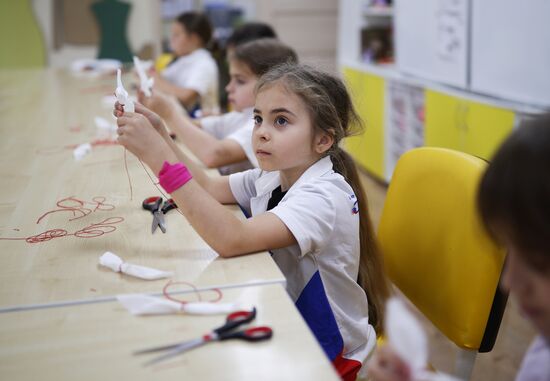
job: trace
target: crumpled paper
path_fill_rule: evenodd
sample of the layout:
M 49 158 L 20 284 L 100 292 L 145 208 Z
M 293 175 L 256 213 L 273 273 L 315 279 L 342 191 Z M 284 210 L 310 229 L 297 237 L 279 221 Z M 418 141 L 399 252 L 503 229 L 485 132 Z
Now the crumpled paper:
M 174 273 L 159 270 L 147 267 L 124 262 L 120 257 L 111 252 L 106 252 L 99 258 L 99 264 L 105 267 L 109 268 L 115 272 L 119 272 L 142 279 L 149 280 L 154 280 L 171 277 Z
M 157 297 L 141 294 L 126 294 L 122 295 L 117 295 L 117 299 L 132 315 L 157 315 L 183 313 L 198 315 L 227 314 L 243 309 L 240 303 L 222 303 L 200 302 L 193 302 L 181 303 Z
M 388 343 L 397 354 L 410 368 L 413 381 L 459 381 L 459 379 L 444 373 L 434 372 L 427 369 L 428 357 L 428 344 L 427 337 L 421 325 L 410 311 L 406 307 L 402 301 L 395 297 L 389 299 L 386 305 L 386 311 L 385 332 L 388 339 Z
M 78 145 L 73 151 L 73 156 L 76 161 L 80 160 L 84 157 L 91 152 L 92 147 L 90 143 L 85 143 Z

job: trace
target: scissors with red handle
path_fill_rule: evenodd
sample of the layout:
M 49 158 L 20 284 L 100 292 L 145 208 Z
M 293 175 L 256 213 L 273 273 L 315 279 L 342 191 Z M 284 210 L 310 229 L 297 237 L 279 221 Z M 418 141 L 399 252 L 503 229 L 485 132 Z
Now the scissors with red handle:
M 152 231 L 153 234 L 159 226 L 163 233 L 166 233 L 166 227 L 164 218 L 164 214 L 173 209 L 178 208 L 172 198 L 163 203 L 162 197 L 156 196 L 145 198 L 142 204 L 143 209 L 148 210 L 153 214 Z
M 192 340 L 138 351 L 133 353 L 136 355 L 165 351 L 168 352 L 145 363 L 146 366 L 154 364 L 170 358 L 213 341 L 222 341 L 232 339 L 237 339 L 252 342 L 264 341 L 270 339 L 273 334 L 272 328 L 265 326 L 253 327 L 238 331 L 234 331 L 237 327 L 250 322 L 256 318 L 256 309 L 249 311 L 239 311 L 229 314 L 226 319 L 226 323 L 222 326 L 217 328 L 201 337 Z

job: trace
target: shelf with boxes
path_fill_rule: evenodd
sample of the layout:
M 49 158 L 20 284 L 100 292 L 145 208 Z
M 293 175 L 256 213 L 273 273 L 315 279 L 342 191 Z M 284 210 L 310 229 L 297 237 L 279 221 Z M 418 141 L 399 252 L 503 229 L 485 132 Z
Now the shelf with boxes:
M 467 1 L 423 0 L 412 2 L 396 0 L 393 5 L 393 17 L 387 17 L 392 23 L 395 62 L 387 64 L 365 59 L 363 33 L 375 17 L 366 17 L 362 11 L 369 4 L 364 1 L 340 0 L 339 49 L 338 57 L 339 67 L 350 89 L 359 112 L 365 123 L 366 129 L 362 135 L 347 140 L 346 147 L 362 167 L 381 179 L 389 182 L 396 162 L 400 155 L 411 148 L 425 145 L 453 148 L 487 159 L 522 118 L 550 110 L 550 76 L 543 75 L 546 69 L 540 66 L 550 67 L 550 52 L 546 50 L 535 54 L 539 60 L 533 62 L 524 54 L 523 59 L 511 58 L 494 66 L 494 73 L 486 74 L 480 86 L 479 69 L 487 70 L 486 65 L 479 65 L 479 44 L 490 45 L 486 37 L 475 37 L 473 27 L 479 23 L 481 10 Z M 526 28 L 527 21 L 535 23 L 539 33 L 530 39 L 537 40 L 543 47 L 541 37 L 550 38 L 550 26 L 525 14 L 516 17 L 516 22 Z M 516 70 L 522 77 L 520 81 L 510 73 Z M 511 1 L 503 0 L 499 6 L 513 5 Z M 497 81 L 504 74 L 512 77 L 508 82 L 504 79 Z M 550 12 L 550 3 L 539 5 Z M 495 78 L 493 86 L 489 86 L 491 76 Z M 515 66 L 511 69 L 505 67 L 512 62 Z

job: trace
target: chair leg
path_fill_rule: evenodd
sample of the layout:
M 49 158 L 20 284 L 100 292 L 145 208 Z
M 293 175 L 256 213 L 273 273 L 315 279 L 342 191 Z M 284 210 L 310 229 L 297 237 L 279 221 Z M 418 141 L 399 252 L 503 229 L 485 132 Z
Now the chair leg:
M 460 349 L 457 358 L 455 366 L 455 370 L 454 375 L 462 380 L 469 381 L 471 377 L 477 354 L 477 351 L 473 350 L 468 350 Z

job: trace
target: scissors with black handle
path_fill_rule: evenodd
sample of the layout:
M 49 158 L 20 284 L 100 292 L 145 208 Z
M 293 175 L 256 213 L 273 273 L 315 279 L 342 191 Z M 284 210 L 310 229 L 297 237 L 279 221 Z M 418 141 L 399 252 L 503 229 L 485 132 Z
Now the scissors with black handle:
M 177 208 L 177 206 L 173 200 L 174 199 L 168 199 L 163 205 L 163 201 L 162 197 L 156 196 L 145 198 L 142 204 L 143 209 L 148 210 L 153 214 L 152 231 L 153 234 L 159 226 L 163 233 L 166 233 L 166 227 L 164 218 L 164 214 L 173 209 Z
M 253 327 L 238 331 L 234 331 L 237 327 L 250 322 L 256 317 L 256 309 L 249 311 L 238 311 L 228 315 L 226 319 L 226 323 L 222 326 L 215 329 L 213 331 L 193 340 L 137 351 L 133 355 L 138 355 L 163 351 L 167 351 L 167 353 L 152 359 L 144 364 L 146 366 L 154 364 L 170 358 L 187 351 L 213 341 L 222 341 L 232 339 L 237 339 L 252 342 L 264 341 L 272 338 L 273 332 L 271 328 L 266 326 Z

